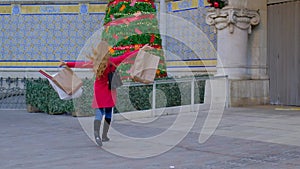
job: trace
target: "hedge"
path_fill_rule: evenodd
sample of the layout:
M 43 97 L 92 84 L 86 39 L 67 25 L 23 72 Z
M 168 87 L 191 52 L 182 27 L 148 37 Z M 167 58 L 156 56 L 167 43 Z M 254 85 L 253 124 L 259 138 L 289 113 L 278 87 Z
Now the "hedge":
M 71 114 L 74 116 L 90 116 L 94 115 L 94 111 L 91 107 L 91 105 L 93 94 L 93 79 L 83 79 L 83 93 L 81 97 L 70 100 L 63 100 L 59 99 L 58 95 L 50 85 L 47 79 L 38 78 L 40 79 L 26 79 L 26 104 L 30 107 L 34 107 L 43 112 L 50 114 Z M 153 85 L 144 85 L 133 83 L 127 83 L 118 89 L 118 101 L 114 113 L 125 112 L 139 110 L 146 110 L 152 108 L 152 95 Z M 191 82 L 182 80 L 179 82 L 171 78 L 162 80 L 158 80 L 156 86 L 156 108 L 168 107 L 184 105 L 188 105 L 191 104 Z M 204 99 L 205 80 L 195 81 L 195 93 L 194 91 L 195 104 L 203 103 Z

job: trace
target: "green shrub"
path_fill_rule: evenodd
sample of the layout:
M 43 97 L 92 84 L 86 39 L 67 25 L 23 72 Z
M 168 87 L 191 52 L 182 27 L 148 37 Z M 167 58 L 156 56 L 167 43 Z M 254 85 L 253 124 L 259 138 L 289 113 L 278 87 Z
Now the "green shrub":
M 73 99 L 75 108 L 75 113 L 77 113 L 72 115 L 76 116 L 89 116 L 94 115 L 94 111 L 91 106 L 93 97 L 93 84 L 94 80 L 92 79 L 85 78 L 84 80 L 83 78 L 83 87 L 82 85 L 83 92 L 80 98 Z
M 25 85 L 26 89 L 26 104 L 28 104 L 38 109 L 43 112 L 49 112 L 48 105 L 48 94 L 51 89 L 52 89 L 47 79 L 43 79 L 39 78 L 40 79 L 26 79 Z
M 27 79 L 25 84 L 26 90 L 26 104 L 35 107 L 41 111 L 50 114 L 59 114 L 70 113 L 74 112 L 73 100 L 61 100 L 58 95 L 52 87 L 47 79 L 44 79 L 40 78 L 38 79 Z

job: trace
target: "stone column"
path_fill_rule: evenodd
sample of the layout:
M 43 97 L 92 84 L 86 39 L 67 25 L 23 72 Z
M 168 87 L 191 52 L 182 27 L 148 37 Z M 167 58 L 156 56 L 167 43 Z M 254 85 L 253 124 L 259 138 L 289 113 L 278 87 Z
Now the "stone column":
M 215 75 L 228 75 L 229 79 L 247 79 L 251 77 L 248 73 L 248 68 L 249 68 L 247 56 L 248 42 L 248 35 L 251 34 L 252 26 L 258 25 L 260 21 L 260 17 L 258 11 L 253 10 L 249 10 L 241 6 L 237 7 L 230 6 L 230 2 L 228 7 L 227 6 L 222 9 L 215 9 L 213 8 L 209 10 L 206 19 L 207 24 L 214 26 L 215 30 L 217 33 L 217 49 L 218 53 L 217 74 Z

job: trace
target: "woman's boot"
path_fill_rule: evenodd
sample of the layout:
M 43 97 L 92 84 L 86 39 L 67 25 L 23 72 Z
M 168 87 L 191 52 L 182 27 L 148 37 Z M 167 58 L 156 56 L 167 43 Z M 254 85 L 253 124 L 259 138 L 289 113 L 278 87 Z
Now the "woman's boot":
M 95 140 L 98 146 L 102 146 L 102 141 L 100 137 L 100 131 L 101 121 L 99 120 L 94 120 L 94 132 Z
M 111 119 L 109 118 L 105 118 L 105 121 L 103 126 L 102 141 L 105 142 L 109 141 L 110 140 L 107 135 L 111 121 Z

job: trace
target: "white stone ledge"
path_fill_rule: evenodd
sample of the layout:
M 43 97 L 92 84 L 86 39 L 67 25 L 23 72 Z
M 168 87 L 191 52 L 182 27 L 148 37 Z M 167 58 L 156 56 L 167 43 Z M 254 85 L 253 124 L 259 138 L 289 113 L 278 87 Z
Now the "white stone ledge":
M 173 107 L 161 108 L 156 109 L 152 110 L 134 111 L 130 112 L 126 112 L 118 114 L 114 114 L 114 115 L 113 119 L 117 121 L 128 120 L 139 119 L 148 118 L 152 118 L 161 116 L 172 115 L 176 115 L 180 113 L 185 113 L 194 112 L 205 111 L 209 110 L 209 105 L 205 104 L 197 104 L 193 105 L 189 105 Z

